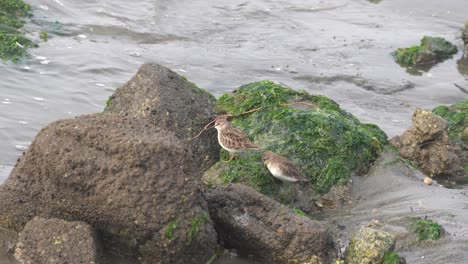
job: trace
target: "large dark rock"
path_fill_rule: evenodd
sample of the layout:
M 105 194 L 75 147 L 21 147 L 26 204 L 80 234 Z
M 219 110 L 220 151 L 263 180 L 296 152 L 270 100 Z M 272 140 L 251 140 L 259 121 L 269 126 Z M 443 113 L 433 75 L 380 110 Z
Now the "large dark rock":
M 146 120 L 150 124 L 173 132 L 183 143 L 190 147 L 202 170 L 207 169 L 218 160 L 219 152 L 219 147 L 217 143 L 214 129 L 205 132 L 195 139 L 189 140 L 195 136 L 215 117 L 212 111 L 216 103 L 216 98 L 212 95 L 199 88 L 193 83 L 189 82 L 185 77 L 181 76 L 167 68 L 156 64 L 144 64 L 131 80 L 113 94 L 104 112 L 121 114 Z
M 461 175 L 463 171 L 461 153 L 461 147 L 450 142 L 448 135 L 448 126 L 447 121 L 429 111 L 417 109 L 412 117 L 413 126 L 406 131 L 400 136 L 396 136 L 391 139 L 392 146 L 395 146 L 403 157 L 415 162 L 419 165 L 421 169 L 431 177 L 441 175 Z
M 252 188 L 241 184 L 231 184 L 227 186 L 211 189 L 206 192 L 205 197 L 209 204 L 210 212 L 221 240 L 226 247 L 235 249 L 244 255 L 251 255 L 264 263 L 330 263 L 336 256 L 335 244 L 330 234 L 323 225 L 306 217 L 293 213 L 290 209 L 259 193 Z
M 117 105 L 102 114 L 95 114 L 54 122 L 40 132 L 0 189 L 0 225 L 21 230 L 28 221 L 36 216 L 86 222 L 102 234 L 104 247 L 110 251 L 129 256 L 139 257 L 143 263 L 203 263 L 212 253 L 216 245 L 216 235 L 198 189 L 200 177 L 200 159 L 193 154 L 191 146 L 177 136 L 182 128 L 149 123 L 146 114 L 136 114 L 142 102 L 147 102 L 145 109 L 159 109 L 154 105 L 158 100 L 165 101 L 187 100 L 184 96 L 192 97 L 195 91 L 186 87 L 190 85 L 170 70 L 154 65 L 144 65 L 134 79 L 146 84 L 142 89 L 148 93 L 139 92 L 138 84 L 132 81 L 118 92 L 123 95 L 127 89 L 132 89 L 135 105 L 127 101 L 128 111 L 124 111 L 123 105 L 117 112 Z M 152 80 L 167 80 L 169 88 L 180 91 L 172 94 L 166 93 L 157 96 L 149 91 L 168 88 L 150 84 Z M 207 161 L 214 157 L 208 140 L 207 147 L 194 149 L 195 153 L 210 157 Z M 202 111 L 209 113 L 211 106 L 196 105 L 204 109 L 192 110 L 200 115 L 196 120 L 202 122 Z M 164 109 L 170 115 L 180 110 L 176 104 L 172 110 L 167 104 Z M 176 80 L 176 84 L 169 84 L 171 79 Z M 212 118 L 206 113 L 204 120 Z M 186 122 L 184 130 L 190 126 Z M 150 78 L 146 83 L 143 78 Z M 177 115 L 172 120 L 179 120 Z M 198 125 L 192 128 L 198 130 Z
M 20 233 L 14 256 L 22 263 L 27 264 L 46 263 L 51 264 L 74 263 L 81 263 L 85 264 L 97 263 L 98 255 L 98 246 L 96 242 L 96 235 L 92 228 L 87 224 L 82 222 L 69 222 L 58 219 L 47 219 L 36 217 L 27 223 L 23 231 Z

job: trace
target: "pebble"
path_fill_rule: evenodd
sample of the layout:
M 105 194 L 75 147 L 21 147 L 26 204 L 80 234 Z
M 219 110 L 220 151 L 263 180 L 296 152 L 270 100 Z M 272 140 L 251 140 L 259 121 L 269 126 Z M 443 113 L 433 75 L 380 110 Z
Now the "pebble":
M 432 181 L 434 181 L 429 177 L 425 177 L 424 182 L 426 185 L 432 185 Z

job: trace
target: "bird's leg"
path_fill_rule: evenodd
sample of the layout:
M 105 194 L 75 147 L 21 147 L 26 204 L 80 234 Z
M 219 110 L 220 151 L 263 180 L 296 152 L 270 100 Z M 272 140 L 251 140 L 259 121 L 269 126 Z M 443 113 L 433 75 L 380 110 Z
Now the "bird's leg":
M 226 162 L 228 162 L 232 161 L 235 157 L 235 155 L 234 154 L 230 154 L 230 157 L 228 161 Z

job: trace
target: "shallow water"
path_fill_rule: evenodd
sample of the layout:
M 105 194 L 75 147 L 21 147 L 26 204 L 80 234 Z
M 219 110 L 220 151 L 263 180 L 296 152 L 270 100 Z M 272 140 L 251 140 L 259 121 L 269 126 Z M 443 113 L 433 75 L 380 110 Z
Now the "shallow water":
M 101 111 L 112 92 L 128 80 L 143 62 L 156 62 L 174 69 L 201 87 L 218 96 L 242 84 L 263 79 L 275 80 L 291 87 L 329 96 L 363 121 L 376 123 L 391 136 L 401 133 L 410 125 L 412 112 L 418 107 L 431 108 L 441 104 L 452 104 L 468 97 L 456 84 L 468 90 L 468 72 L 459 72 L 456 61 L 461 57 L 461 52 L 419 76 L 411 75 L 394 62 L 390 53 L 397 48 L 417 44 L 423 35 L 441 36 L 456 44 L 461 51 L 462 43 L 460 36 L 464 20 L 468 19 L 468 6 L 465 0 L 428 1 L 424 0 L 384 0 L 377 4 L 362 0 L 261 0 L 257 1 L 231 0 L 213 2 L 198 0 L 187 1 L 147 0 L 131 2 L 120 0 L 83 1 L 61 0 L 28 0 L 34 8 L 34 17 L 27 27 L 33 38 L 39 39 L 38 32 L 48 31 L 51 39 L 31 51 L 32 57 L 19 64 L 4 63 L 0 65 L 0 163 L 9 167 L 0 166 L 0 182 L 5 178 L 17 158 L 29 144 L 38 131 L 52 121 L 82 114 Z

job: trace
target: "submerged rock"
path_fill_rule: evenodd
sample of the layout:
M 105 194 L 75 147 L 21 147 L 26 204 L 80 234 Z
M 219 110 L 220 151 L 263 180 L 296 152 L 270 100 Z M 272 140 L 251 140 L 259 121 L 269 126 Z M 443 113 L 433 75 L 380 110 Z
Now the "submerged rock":
M 351 240 L 345 254 L 345 262 L 349 264 L 374 264 L 384 263 L 384 256 L 386 252 L 390 252 L 394 250 L 395 246 L 395 241 L 394 237 L 390 234 L 384 231 L 377 230 L 369 228 L 361 228 L 354 236 Z
M 445 120 L 429 111 L 418 109 L 414 112 L 412 120 L 413 125 L 400 136 L 396 136 L 390 140 L 392 144 L 398 149 L 402 157 L 406 158 L 417 163 L 420 168 L 427 174 L 432 177 L 442 175 L 460 175 L 463 173 L 461 148 L 457 145 L 450 142 L 448 135 L 448 124 Z
M 212 151 L 216 139 L 205 139 L 197 148 L 180 139 L 191 130 L 198 131 L 203 127 L 202 123 L 210 119 L 211 103 L 211 95 L 200 90 L 170 70 L 161 66 L 147 64 L 142 66 L 134 78 L 117 92 L 115 104 L 103 113 L 82 116 L 55 122 L 41 130 L 4 184 L 0 186 L 0 225 L 20 230 L 35 216 L 83 221 L 89 224 L 101 234 L 105 249 L 125 256 L 138 257 L 142 263 L 202 263 L 208 259 L 216 247 L 216 235 L 204 202 L 199 193 L 198 182 L 201 178 L 200 163 L 208 164 L 216 155 L 217 150 Z M 193 102 L 199 109 L 186 109 L 186 115 L 180 107 L 183 102 L 190 102 L 194 97 L 200 102 Z M 148 117 L 157 118 L 163 115 L 174 122 L 170 124 L 163 122 L 148 123 Z M 163 105 L 164 113 L 158 113 L 158 102 L 174 102 L 173 109 L 168 105 Z M 132 96 L 133 104 L 124 95 Z M 155 110 L 157 114 L 152 114 L 145 109 Z M 161 91 L 172 90 L 173 94 Z M 195 157 L 192 150 L 200 155 Z
M 419 47 L 418 45 L 412 46 L 408 48 L 401 48 L 397 49 L 394 53 L 395 59 L 396 62 L 404 66 L 431 66 L 448 58 L 457 53 L 457 47 L 443 38 L 437 37 L 424 36 L 421 40 Z
M 365 172 L 372 161 L 377 158 L 379 152 L 386 143 L 387 136 L 376 126 L 372 124 L 364 124 L 351 114 L 341 109 L 337 103 L 323 96 L 317 95 L 311 95 L 304 91 L 296 91 L 269 81 L 262 81 L 244 85 L 234 91 L 219 98 L 215 109 L 219 114 L 226 113 L 234 115 L 232 122 L 234 126 L 244 131 L 253 142 L 263 148 L 259 151 L 252 151 L 240 156 L 237 160 L 229 162 L 220 161 L 204 174 L 203 181 L 208 186 L 213 186 L 237 182 L 246 184 L 284 204 L 309 212 L 315 210 L 314 200 L 318 198 L 319 194 L 327 193 L 334 184 L 346 184 L 351 174 Z M 266 167 L 262 164 L 261 157 L 262 152 L 269 150 L 282 155 L 295 163 L 302 173 L 310 179 L 310 183 L 281 183 L 271 176 Z M 255 110 L 248 114 L 241 114 L 250 110 Z
M 36 217 L 29 221 L 19 236 L 15 252 L 15 256 L 21 263 L 26 264 L 46 263 L 51 264 L 74 263 L 97 263 L 97 254 L 98 246 L 96 242 L 96 234 L 88 224 L 81 222 L 69 222 L 57 219 L 47 219 Z
M 226 247 L 236 249 L 242 255 L 250 255 L 264 263 L 330 263 L 337 255 L 334 242 L 331 235 L 323 225 L 304 216 L 298 215 L 288 208 L 261 194 L 249 187 L 241 184 L 231 184 L 227 186 L 211 189 L 206 192 L 205 197 L 209 205 L 210 212 L 221 240 Z

